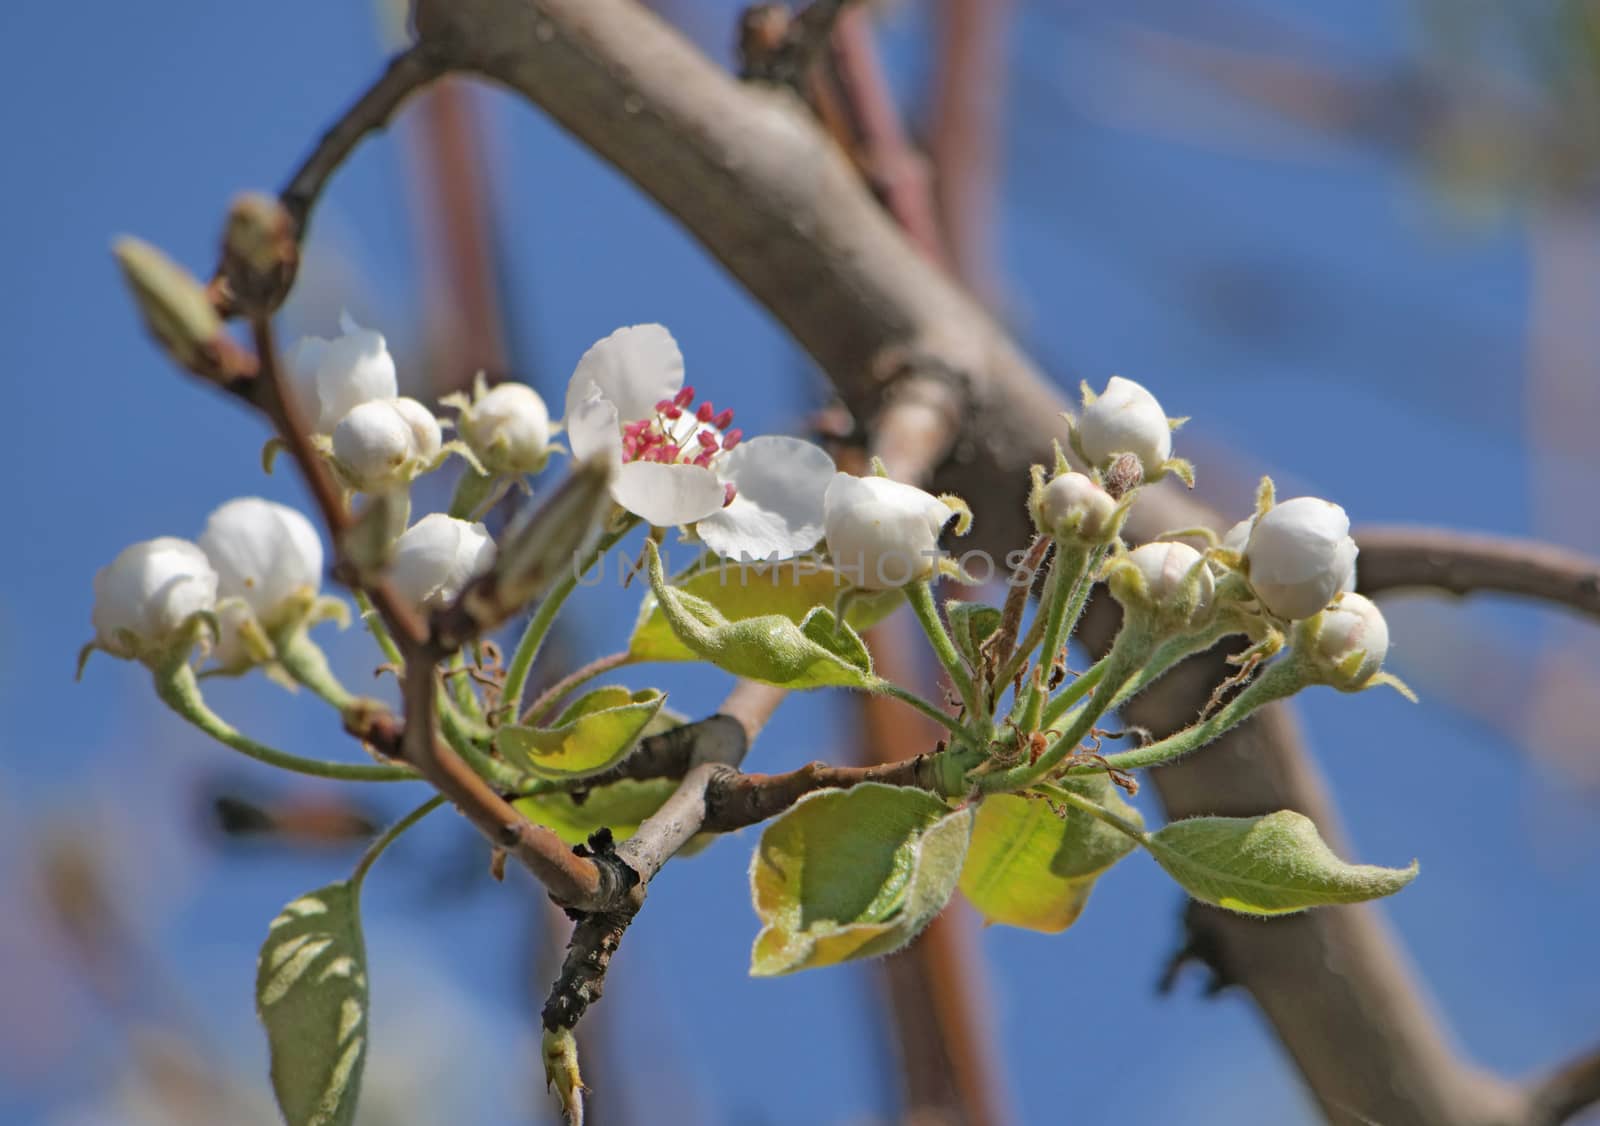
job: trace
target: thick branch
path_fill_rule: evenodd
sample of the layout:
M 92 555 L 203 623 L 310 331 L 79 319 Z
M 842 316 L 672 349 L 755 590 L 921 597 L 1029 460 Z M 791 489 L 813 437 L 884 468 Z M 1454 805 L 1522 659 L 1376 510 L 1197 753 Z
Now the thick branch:
M 1374 527 L 1357 530 L 1360 551 L 1358 577 L 1360 592 L 1370 595 L 1400 589 L 1425 588 L 1457 594 L 1498 593 L 1526 597 L 1563 605 L 1594 618 L 1600 618 L 1600 561 L 1548 543 L 1496 536 L 1464 534 L 1443 529 Z
M 1600 1101 L 1600 1047 L 1596 1047 L 1574 1059 L 1532 1085 L 1529 1094 L 1531 1109 L 1527 1119 L 1528 1126 L 1559 1126 Z

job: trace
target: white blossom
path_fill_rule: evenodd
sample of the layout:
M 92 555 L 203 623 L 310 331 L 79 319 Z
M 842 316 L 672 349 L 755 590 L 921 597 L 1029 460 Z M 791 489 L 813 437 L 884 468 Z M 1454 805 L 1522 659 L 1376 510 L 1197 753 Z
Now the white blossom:
M 1357 547 L 1349 533 L 1349 520 L 1343 508 L 1320 498 L 1300 497 L 1279 503 L 1255 519 L 1244 552 L 1247 574 L 1252 589 L 1268 611 L 1290 620 L 1307 618 L 1324 609 L 1336 594 L 1349 588 L 1353 581 Z
M 1050 480 L 1038 493 L 1037 510 L 1040 530 L 1055 537 L 1072 536 L 1083 540 L 1096 541 L 1110 529 L 1116 510 L 1116 502 L 1106 490 L 1085 474 L 1067 471 Z
M 361 327 L 346 313 L 340 319 L 341 335 L 332 339 L 306 337 L 300 341 L 292 357 L 291 365 L 300 386 L 315 391 L 318 407 L 317 432 L 328 435 L 349 412 L 362 403 L 378 399 L 393 399 L 399 395 L 395 364 L 382 334 Z
M 957 515 L 945 502 L 913 486 L 881 477 L 858 477 L 836 472 L 826 490 L 823 522 L 829 553 L 836 567 L 856 586 L 871 590 L 892 589 L 931 576 L 939 554 L 938 538 L 945 527 Z
M 608 457 L 617 468 L 610 491 L 616 503 L 655 526 L 690 526 L 711 549 L 724 557 L 785 558 L 814 547 L 823 528 L 823 497 L 834 472 L 832 459 L 813 444 L 787 437 L 757 437 L 745 443 L 742 430 L 732 428 L 733 410 L 717 410 L 709 400 L 695 406 L 695 389 L 684 385 L 684 362 L 675 341 L 663 326 L 650 324 L 619 329 L 590 348 L 581 359 L 568 386 L 565 423 L 574 458 Z
M 1076 436 L 1083 455 L 1092 466 L 1102 467 L 1119 453 L 1131 453 L 1140 461 L 1145 480 L 1154 480 L 1161 476 L 1172 451 L 1171 424 L 1155 397 L 1137 382 L 1116 375 L 1110 379 L 1104 392 L 1086 404 L 1076 427 Z
M 414 605 L 425 608 L 436 608 L 452 603 L 471 580 L 487 572 L 495 561 L 495 545 L 484 524 L 464 521 L 441 513 L 433 513 L 422 518 L 397 539 L 389 568 L 389 577 L 400 595 Z
M 1364 685 L 1381 670 L 1389 648 L 1389 630 L 1383 614 L 1373 602 L 1358 593 L 1344 593 L 1330 606 L 1321 612 L 1319 622 L 1311 623 L 1316 629 L 1314 647 L 1317 657 L 1324 663 L 1336 687 L 1351 691 Z M 1350 669 L 1344 665 L 1359 653 L 1359 661 Z
M 130 659 L 154 654 L 179 639 L 197 614 L 215 611 L 219 578 L 203 550 L 192 542 L 174 537 L 163 537 L 130 545 L 93 577 L 94 599 L 91 619 L 96 633 L 94 645 L 116 656 Z
M 359 404 L 343 417 L 333 431 L 332 452 L 347 481 L 362 492 L 375 492 L 407 483 L 418 473 L 431 466 L 441 450 L 441 436 L 438 423 L 426 407 L 412 399 L 392 398 L 373 400 Z
M 320 588 L 324 558 L 321 541 L 311 522 L 296 509 L 260 498 L 250 497 L 231 500 L 212 512 L 198 541 L 219 578 L 217 587 L 219 632 L 215 654 L 218 665 L 226 669 L 246 668 L 262 655 L 243 636 L 253 625 L 259 638 L 309 610 Z
M 548 459 L 552 429 L 547 406 L 539 393 L 524 384 L 508 382 L 486 389 L 480 377 L 473 398 L 457 397 L 461 412 L 458 427 L 462 438 L 484 466 L 492 472 L 507 474 L 530 474 L 540 472 Z

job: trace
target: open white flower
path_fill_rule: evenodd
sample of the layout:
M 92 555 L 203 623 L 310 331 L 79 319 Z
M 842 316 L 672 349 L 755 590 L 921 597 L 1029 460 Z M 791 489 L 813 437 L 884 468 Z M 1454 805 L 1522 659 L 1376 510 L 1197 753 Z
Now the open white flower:
M 333 430 L 331 448 L 336 463 L 347 483 L 362 492 L 375 492 L 403 485 L 436 464 L 442 448 L 442 437 L 438 421 L 422 403 L 410 398 L 386 398 L 362 402 L 349 411 Z
M 829 553 L 836 568 L 856 586 L 870 590 L 893 589 L 931 576 L 940 553 L 938 538 L 946 526 L 959 514 L 940 499 L 916 487 L 879 476 L 858 477 L 841 472 L 834 475 L 825 495 L 824 527 Z
M 231 500 L 213 511 L 198 542 L 217 574 L 219 635 L 214 656 L 220 668 L 231 670 L 244 669 L 272 656 L 267 634 L 309 614 L 314 606 L 322 577 L 323 547 L 312 522 L 295 509 L 256 497 Z
M 520 383 L 506 382 L 488 388 L 481 374 L 476 381 L 472 397 L 460 393 L 446 398 L 443 403 L 460 408 L 458 427 L 461 437 L 483 465 L 492 473 L 520 475 L 538 473 L 548 461 L 552 428 L 547 407 L 542 397 L 532 388 Z
M 202 549 L 192 542 L 174 537 L 162 537 L 128 546 L 111 563 L 97 572 L 93 581 L 95 598 L 91 618 L 96 633 L 92 646 L 125 659 L 156 658 L 192 628 L 196 615 L 215 611 L 219 577 Z
M 1243 553 L 1251 589 L 1270 612 L 1290 620 L 1305 619 L 1321 611 L 1336 595 L 1352 585 L 1358 547 L 1349 535 L 1349 519 L 1341 506 L 1315 497 L 1298 497 L 1278 504 L 1256 518 Z
M 832 459 L 812 443 L 785 437 L 760 437 L 744 442 L 742 431 L 731 428 L 733 410 L 717 411 L 709 401 L 694 405 L 694 389 L 683 384 L 685 363 L 675 341 L 663 326 L 650 324 L 619 329 L 589 349 L 576 367 L 567 391 L 565 423 L 574 458 L 608 457 L 617 467 L 610 494 L 619 505 L 655 526 L 690 526 L 711 549 L 724 557 L 785 558 L 813 547 L 823 531 L 823 496 L 834 473 Z
M 331 339 L 306 337 L 299 342 L 292 357 L 291 365 L 300 386 L 315 390 L 318 406 L 317 433 L 329 434 L 350 411 L 362 403 L 377 399 L 392 399 L 398 396 L 397 370 L 382 335 L 360 326 L 346 313 L 340 317 L 341 336 Z
M 413 605 L 429 609 L 452 603 L 470 581 L 488 571 L 495 563 L 496 545 L 483 524 L 465 521 L 440 513 L 433 513 L 422 518 L 397 539 L 389 568 L 389 577 L 399 594 Z

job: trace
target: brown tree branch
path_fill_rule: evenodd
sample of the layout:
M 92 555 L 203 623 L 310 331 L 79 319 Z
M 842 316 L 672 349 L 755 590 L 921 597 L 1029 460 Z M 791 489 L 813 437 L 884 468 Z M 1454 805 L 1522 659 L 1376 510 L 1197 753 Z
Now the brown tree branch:
M 1462 595 L 1487 592 L 1514 595 L 1565 606 L 1593 618 L 1600 618 L 1600 560 L 1551 544 L 1508 537 L 1460 533 L 1443 529 L 1394 527 L 1359 528 L 1356 535 L 1359 547 L 1358 590 L 1369 595 L 1401 589 L 1422 588 Z
M 1600 1046 L 1578 1056 L 1531 1085 L 1529 1093 L 1531 1107 L 1526 1126 L 1559 1126 L 1600 1101 Z

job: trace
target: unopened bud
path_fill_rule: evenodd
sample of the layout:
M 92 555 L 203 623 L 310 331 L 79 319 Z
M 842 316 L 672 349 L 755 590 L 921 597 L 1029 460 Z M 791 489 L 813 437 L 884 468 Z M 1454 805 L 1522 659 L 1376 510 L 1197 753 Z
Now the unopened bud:
M 246 315 L 266 315 L 276 310 L 283 302 L 293 283 L 300 262 L 295 221 L 277 198 L 259 193 L 246 193 L 235 200 L 229 214 L 223 237 L 220 272 L 227 287 L 227 299 L 233 308 Z
M 113 250 L 149 332 L 175 362 L 195 375 L 224 384 L 251 373 L 251 365 L 241 349 L 228 337 L 204 285 L 156 247 L 137 238 L 125 237 L 116 242 Z

